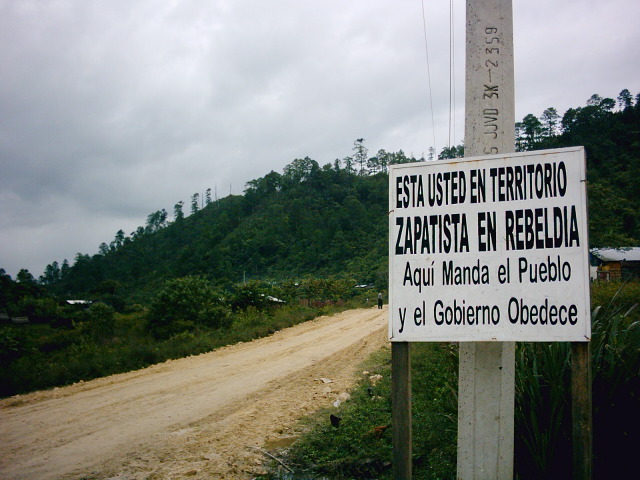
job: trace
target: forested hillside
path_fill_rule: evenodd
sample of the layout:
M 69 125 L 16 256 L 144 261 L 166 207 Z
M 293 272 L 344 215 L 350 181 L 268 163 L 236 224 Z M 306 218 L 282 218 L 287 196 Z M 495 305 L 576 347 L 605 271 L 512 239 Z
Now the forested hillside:
M 587 106 L 568 109 L 561 117 L 554 108 L 547 108 L 539 118 L 530 114 L 516 125 L 517 138 L 516 143 L 519 150 L 533 150 L 584 145 L 587 155 L 587 166 L 590 236 L 590 247 L 640 246 L 640 93 L 634 98 L 626 88 L 618 96 L 616 100 L 594 94 L 587 101 Z
M 244 194 L 212 200 L 210 189 L 203 202 L 196 193 L 191 200 L 191 213 L 185 216 L 182 201 L 175 205 L 172 220 L 164 209 L 150 214 L 145 224 L 127 236 L 120 230 L 109 244 L 103 243 L 95 255 L 77 254 L 73 264 L 52 262 L 38 281 L 56 295 L 96 297 L 115 295 L 144 303 L 166 280 L 189 275 L 201 275 L 220 287 L 248 279 L 272 280 L 293 279 L 308 275 L 317 277 L 342 276 L 385 289 L 387 273 L 387 164 L 431 160 L 407 158 L 403 152 L 389 153 L 382 150 L 370 157 L 362 138 L 354 142 L 353 155 L 323 166 L 308 157 L 294 160 L 280 173 L 273 171 L 263 177 L 248 182 Z M 588 186 L 591 246 L 627 246 L 640 244 L 640 94 L 634 98 L 628 90 L 623 90 L 616 100 L 593 95 L 583 107 L 571 108 L 561 115 L 551 106 L 539 118 L 531 114 L 516 124 L 516 146 L 519 151 L 585 145 L 588 159 Z M 439 159 L 463 155 L 462 145 L 442 150 Z M 23 283 L 33 280 L 28 272 L 22 270 L 17 279 Z
M 42 281 L 59 293 L 70 292 L 74 295 L 117 294 L 142 300 L 168 279 L 190 275 L 202 275 L 219 287 L 249 279 L 276 280 L 299 278 L 306 275 L 319 277 L 334 276 L 351 277 L 359 283 L 375 283 L 382 289 L 386 283 L 387 227 L 387 178 L 384 166 L 378 167 L 368 157 L 369 167 L 350 158 L 321 167 L 312 158 L 295 159 L 281 174 L 273 171 L 263 177 L 248 182 L 244 195 L 206 201 L 204 208 L 198 209 L 197 197 L 193 199 L 191 215 L 182 215 L 181 203 L 176 205 L 173 221 L 168 222 L 166 212 L 162 211 L 149 215 L 146 226 L 126 238 L 119 233 L 110 245 L 102 244 L 100 253 L 93 256 L 78 254 L 73 265 L 58 270 L 54 264 L 48 266 Z M 382 153 L 395 161 L 410 161 L 401 153 L 390 155 Z

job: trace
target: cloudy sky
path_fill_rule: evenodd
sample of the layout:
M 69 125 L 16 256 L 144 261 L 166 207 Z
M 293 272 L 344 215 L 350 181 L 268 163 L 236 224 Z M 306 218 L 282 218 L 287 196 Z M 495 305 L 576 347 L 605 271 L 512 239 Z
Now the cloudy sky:
M 164 207 L 169 213 L 180 199 L 189 205 L 191 194 L 211 188 L 220 196 L 242 193 L 248 181 L 282 169 L 294 159 L 309 156 L 323 165 L 351 154 L 354 139 L 364 138 L 371 155 L 381 148 L 421 156 L 433 145 L 437 149 L 462 140 L 464 109 L 464 0 L 453 0 L 455 106 L 451 116 L 449 102 L 449 1 L 425 0 L 429 64 L 425 52 L 422 0 L 0 0 L 0 266 L 13 276 L 24 267 L 38 278 L 48 263 L 68 259 L 72 264 L 76 253 L 97 254 L 99 243 L 112 241 L 119 228 L 128 234 L 144 223 L 148 214 Z M 562 114 L 567 108 L 582 106 L 593 93 L 613 98 L 625 87 L 634 95 L 640 92 L 640 4 L 635 0 L 514 0 L 516 119 L 552 106 Z

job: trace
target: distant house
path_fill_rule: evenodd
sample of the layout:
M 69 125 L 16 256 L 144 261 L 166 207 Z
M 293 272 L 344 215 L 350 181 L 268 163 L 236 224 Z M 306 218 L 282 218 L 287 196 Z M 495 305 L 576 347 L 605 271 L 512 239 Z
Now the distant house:
M 92 301 L 88 300 L 75 300 L 71 299 L 73 300 L 66 300 L 66 303 L 70 305 L 91 305 L 92 303 Z
M 592 269 L 592 279 L 604 280 L 606 281 L 617 280 L 640 279 L 640 247 L 627 247 L 623 248 L 613 248 L 591 249 L 589 255 L 590 262 Z

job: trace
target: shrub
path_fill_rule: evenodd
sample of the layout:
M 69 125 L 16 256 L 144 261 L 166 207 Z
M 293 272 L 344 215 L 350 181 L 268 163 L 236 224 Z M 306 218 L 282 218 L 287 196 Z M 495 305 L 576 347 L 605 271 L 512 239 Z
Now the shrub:
M 601 303 L 603 308 L 595 310 L 593 316 L 591 350 L 593 383 L 592 398 L 593 405 L 594 457 L 594 478 L 623 478 L 635 468 L 635 452 L 640 441 L 640 418 L 636 413 L 640 399 L 640 324 L 637 304 L 640 300 L 640 283 L 635 282 L 627 284 L 620 284 L 610 301 Z
M 166 338 L 185 331 L 191 331 L 199 327 L 212 328 L 218 328 L 230 325 L 231 317 L 229 309 L 225 306 L 217 293 L 203 277 L 189 276 L 167 281 L 151 305 L 148 313 L 149 327 L 152 334 L 159 338 Z
M 31 296 L 27 296 L 22 299 L 19 309 L 19 312 L 23 315 L 27 315 L 32 323 L 54 323 L 62 317 L 62 310 L 54 299 L 49 297 L 37 298 Z
M 109 294 L 103 294 L 99 299 L 100 302 L 110 306 L 118 313 L 122 313 L 125 311 L 126 303 L 123 297 L 117 295 Z
M 12 329 L 4 328 L 0 332 L 0 364 L 6 364 L 20 357 L 26 349 L 23 341 Z
M 266 285 L 262 282 L 253 280 L 246 283 L 235 285 L 230 299 L 230 303 L 233 310 L 235 312 L 242 310 L 246 310 L 251 308 L 259 310 L 267 309 L 271 303 L 268 298 Z
M 390 350 L 385 348 L 373 355 L 368 361 L 367 371 L 348 402 L 322 410 L 306 421 L 311 423 L 310 428 L 287 452 L 285 462 L 296 469 L 296 475 L 306 471 L 311 474 L 298 478 L 324 478 L 345 479 L 362 478 L 392 479 L 391 375 Z M 456 460 L 456 417 L 457 407 L 455 393 L 457 381 L 455 348 L 451 344 L 415 343 L 412 347 L 413 446 L 414 478 L 429 480 L 455 478 Z M 337 429 L 329 419 L 331 413 L 339 416 L 341 420 Z
M 114 333 L 115 319 L 115 310 L 110 306 L 100 302 L 93 304 L 79 315 L 80 319 L 83 321 L 82 330 L 86 332 L 99 342 L 103 342 L 112 338 Z

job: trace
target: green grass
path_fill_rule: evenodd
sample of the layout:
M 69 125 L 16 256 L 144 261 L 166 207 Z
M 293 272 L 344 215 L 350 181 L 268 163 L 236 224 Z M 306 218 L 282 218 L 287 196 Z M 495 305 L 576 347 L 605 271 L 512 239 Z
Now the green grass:
M 390 348 L 384 348 L 370 358 L 363 368 L 369 371 L 352 393 L 351 399 L 337 407 L 326 408 L 304 421 L 307 433 L 293 445 L 286 456 L 285 463 L 296 471 L 295 478 L 368 479 L 392 479 L 391 462 L 392 458 Z M 450 478 L 455 475 L 456 398 L 455 391 L 457 380 L 455 352 L 450 344 L 412 344 L 412 363 L 414 460 L 414 479 L 431 479 Z M 334 427 L 330 420 L 331 413 L 341 418 L 338 428 Z M 276 472 L 270 478 L 285 478 L 282 472 Z M 370 379 L 372 375 L 382 375 L 381 380 L 374 382 Z

